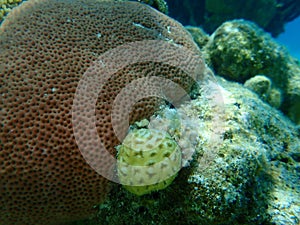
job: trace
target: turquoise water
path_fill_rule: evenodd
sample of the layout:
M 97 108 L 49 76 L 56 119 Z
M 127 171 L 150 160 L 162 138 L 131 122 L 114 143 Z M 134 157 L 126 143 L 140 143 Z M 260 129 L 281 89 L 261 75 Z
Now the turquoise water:
M 291 22 L 285 25 L 285 32 L 279 35 L 279 36 L 277 39 L 278 42 L 286 46 L 289 51 L 291 55 L 299 59 L 300 60 L 300 17 L 298 17 L 298 18 Z

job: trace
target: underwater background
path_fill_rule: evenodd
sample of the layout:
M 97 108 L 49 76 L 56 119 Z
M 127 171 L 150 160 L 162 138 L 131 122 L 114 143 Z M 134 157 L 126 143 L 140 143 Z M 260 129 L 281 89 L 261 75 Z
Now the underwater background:
M 292 56 L 293 56 L 299 60 L 300 60 L 300 19 L 299 17 L 294 20 L 290 22 L 285 25 L 285 31 L 281 34 L 280 34 L 278 38 L 277 37 L 278 42 L 286 46 Z
M 152 0 L 0 0 L 0 225 L 209 225 L 300 225 L 300 38 L 300 0 Z

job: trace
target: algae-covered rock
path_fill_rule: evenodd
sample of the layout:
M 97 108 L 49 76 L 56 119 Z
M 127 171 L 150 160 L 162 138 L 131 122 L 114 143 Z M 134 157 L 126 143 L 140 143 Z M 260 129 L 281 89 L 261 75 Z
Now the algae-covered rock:
M 229 80 L 233 80 L 242 83 L 247 81 L 247 85 L 252 86 L 252 90 L 257 91 L 258 86 L 253 87 L 255 82 L 261 82 L 256 78 L 250 79 L 259 74 L 263 74 L 273 84 L 267 93 L 260 93 L 263 99 L 275 108 L 279 108 L 293 121 L 298 125 L 300 122 L 300 96 L 300 67 L 296 60 L 289 56 L 285 48 L 276 43 L 270 36 L 253 23 L 242 20 L 234 20 L 222 24 L 211 36 L 207 44 L 204 48 L 207 61 L 216 73 Z M 251 84 L 249 83 L 251 79 Z
M 282 101 L 282 96 L 281 92 L 277 89 L 272 87 L 272 83 L 270 79 L 268 77 L 261 75 L 254 76 L 256 77 L 251 78 L 245 82 L 244 86 L 253 91 L 263 100 L 270 104 L 272 106 L 276 108 L 280 108 Z
M 252 90 L 260 96 L 263 97 L 266 95 L 267 95 L 271 88 L 271 80 L 268 78 L 262 75 L 258 75 L 250 79 L 245 82 L 244 86 Z
M 209 40 L 209 36 L 204 30 L 199 27 L 191 26 L 186 26 L 186 29 L 190 32 L 193 37 L 194 41 L 196 42 L 200 49 L 201 49 L 206 45 Z
M 296 60 L 291 57 L 289 57 L 289 61 L 288 65 L 289 71 L 289 77 L 286 90 L 286 100 L 283 105 L 282 109 L 288 116 L 293 121 L 297 124 L 300 125 L 300 66 L 299 61 Z
M 210 56 L 212 65 L 217 74 L 221 75 L 227 79 L 242 82 L 258 74 L 263 74 L 268 77 L 270 77 L 275 84 L 282 87 L 287 83 L 287 72 L 286 52 L 276 43 L 272 40 L 270 36 L 253 23 L 243 20 L 234 20 L 232 21 L 226 22 L 219 27 L 212 35 L 210 40 L 207 45 L 207 50 Z
M 199 141 L 194 144 L 195 150 L 191 164 L 181 170 L 171 185 L 163 190 L 139 197 L 124 190 L 120 186 L 116 185 L 105 203 L 99 206 L 98 224 L 107 224 L 112 225 L 127 224 L 129 220 L 131 224 L 213 224 L 238 224 L 242 225 L 251 224 L 289 224 L 294 225 L 298 224 L 300 208 L 300 185 L 297 181 L 299 177 L 299 134 L 296 126 L 283 116 L 280 112 L 261 101 L 256 94 L 236 83 L 229 82 L 219 77 L 220 86 L 218 90 L 222 93 L 223 105 L 223 112 L 216 109 L 217 106 L 206 104 L 211 100 L 203 93 L 195 99 L 183 105 L 176 111 L 181 119 L 181 124 L 188 124 L 194 119 L 198 125 L 192 129 L 198 136 Z M 165 129 L 174 128 L 170 122 L 170 109 L 174 115 L 174 109 L 165 108 L 151 119 L 155 121 L 158 117 L 161 125 Z M 220 137 L 219 141 L 209 138 L 209 133 L 214 133 L 219 127 L 222 132 L 217 132 Z M 173 138 L 182 139 L 176 130 L 171 132 Z M 221 119 L 219 124 L 212 121 L 216 114 Z

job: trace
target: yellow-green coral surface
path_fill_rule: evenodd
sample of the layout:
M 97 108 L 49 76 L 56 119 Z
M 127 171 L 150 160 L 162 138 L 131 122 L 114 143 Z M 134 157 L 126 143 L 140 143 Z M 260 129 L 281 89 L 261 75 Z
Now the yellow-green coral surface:
M 0 24 L 2 21 L 4 16 L 6 16 L 12 9 L 13 8 L 15 7 L 23 1 L 24 0 L 0 0 Z
M 160 190 L 165 188 L 171 184 L 180 168 L 181 164 L 181 152 L 179 147 L 169 134 L 163 131 L 151 129 L 137 129 L 130 132 L 123 141 L 122 145 L 118 147 L 118 173 L 120 181 L 127 190 L 137 195 L 142 195 L 150 193 L 150 192 Z

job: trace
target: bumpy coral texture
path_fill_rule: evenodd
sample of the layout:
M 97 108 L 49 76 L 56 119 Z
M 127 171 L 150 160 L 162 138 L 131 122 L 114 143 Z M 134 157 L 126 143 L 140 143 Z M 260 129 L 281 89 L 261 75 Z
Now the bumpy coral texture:
M 1 99 L 0 103 L 1 113 L 0 142 L 0 225 L 59 224 L 63 222 L 87 217 L 94 212 L 94 206 L 102 201 L 108 191 L 108 182 L 89 167 L 81 155 L 74 138 L 71 119 L 73 97 L 79 81 L 92 61 L 105 51 L 127 42 L 146 40 L 171 40 L 196 52 L 198 49 L 181 25 L 164 15 L 145 5 L 135 2 L 105 2 L 90 0 L 33 0 L 24 3 L 12 11 L 0 27 L 0 88 Z M 110 115 L 112 102 L 119 90 L 127 83 L 140 76 L 160 74 L 176 81 L 188 89 L 191 84 L 182 71 L 159 63 L 147 62 L 129 66 L 119 71 L 109 80 L 105 89 L 100 93 L 96 106 L 97 128 L 99 136 L 107 148 L 114 154 L 114 148 L 118 143 L 111 126 Z M 156 101 L 150 99 L 141 102 L 131 116 L 132 121 L 149 116 L 156 109 Z M 167 29 L 168 25 L 173 28 L 171 34 Z M 102 166 L 107 166 L 104 157 Z M 140 23 L 144 26 L 135 26 Z
M 161 130 L 147 129 L 135 129 L 128 133 L 128 134 L 122 143 L 118 148 L 118 170 L 119 178 L 121 182 L 127 190 L 137 195 L 142 195 L 147 194 L 153 191 L 157 191 L 165 188 L 171 184 L 180 169 L 181 161 L 181 152 L 180 148 L 174 139 L 167 133 Z M 132 184 L 130 186 L 125 184 Z

